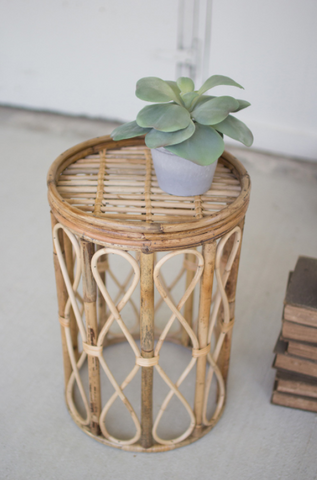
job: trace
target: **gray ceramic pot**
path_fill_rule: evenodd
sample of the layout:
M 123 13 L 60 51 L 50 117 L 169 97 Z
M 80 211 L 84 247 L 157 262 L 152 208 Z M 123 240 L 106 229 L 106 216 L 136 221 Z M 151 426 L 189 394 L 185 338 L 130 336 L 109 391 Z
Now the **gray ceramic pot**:
M 217 164 L 217 162 L 207 166 L 201 166 L 170 152 L 163 147 L 155 149 L 151 149 L 152 156 L 158 182 L 161 189 L 170 194 L 180 196 L 193 196 L 202 194 L 209 190 L 211 185 Z

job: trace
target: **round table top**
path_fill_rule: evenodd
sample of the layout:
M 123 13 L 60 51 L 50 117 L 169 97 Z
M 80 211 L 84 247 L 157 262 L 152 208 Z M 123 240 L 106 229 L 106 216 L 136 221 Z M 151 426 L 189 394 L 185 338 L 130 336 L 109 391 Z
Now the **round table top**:
M 152 162 L 151 151 L 144 145 L 144 138 L 136 138 L 115 142 L 109 136 L 105 136 L 86 141 L 66 151 L 55 160 L 48 173 L 48 197 L 52 212 L 58 221 L 80 237 L 103 245 L 146 252 L 181 249 L 199 245 L 219 237 L 236 226 L 244 217 L 248 206 L 250 191 L 250 179 L 245 169 L 237 159 L 225 151 L 219 159 L 213 182 L 209 191 L 202 195 L 191 197 L 179 197 L 165 193 L 158 185 Z

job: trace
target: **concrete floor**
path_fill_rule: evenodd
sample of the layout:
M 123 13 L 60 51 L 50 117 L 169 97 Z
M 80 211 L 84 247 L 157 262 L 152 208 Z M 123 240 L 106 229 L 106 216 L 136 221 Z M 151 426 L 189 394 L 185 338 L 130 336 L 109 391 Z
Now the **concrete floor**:
M 86 436 L 72 421 L 64 405 L 61 351 L 53 268 L 49 212 L 46 196 L 46 172 L 57 155 L 78 142 L 110 132 L 114 126 L 105 122 L 4 108 L 0 109 L 1 137 L 2 197 L 1 328 L 0 368 L 1 402 L 0 433 L 0 479 L 105 479 L 199 479 L 203 480 L 266 479 L 317 479 L 316 449 L 317 445 L 316 414 L 270 405 L 274 374 L 271 366 L 273 358 L 272 351 L 280 329 L 283 300 L 288 274 L 300 254 L 317 257 L 317 163 L 308 163 L 240 149 L 230 149 L 243 163 L 250 173 L 252 181 L 252 195 L 246 223 L 237 295 L 236 322 L 234 330 L 227 405 L 223 417 L 212 432 L 194 444 L 174 451 L 158 454 L 133 454 L 103 446 Z

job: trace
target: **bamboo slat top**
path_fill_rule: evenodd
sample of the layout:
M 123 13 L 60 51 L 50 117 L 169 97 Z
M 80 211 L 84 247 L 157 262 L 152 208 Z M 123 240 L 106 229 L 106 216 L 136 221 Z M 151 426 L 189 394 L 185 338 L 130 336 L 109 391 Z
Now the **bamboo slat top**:
M 76 233 L 86 238 L 109 244 L 145 249 L 147 243 L 150 250 L 162 250 L 153 243 L 156 237 L 160 244 L 163 236 L 166 241 L 187 236 L 200 235 L 231 222 L 236 218 L 236 223 L 244 216 L 249 199 L 250 183 L 247 173 L 235 157 L 225 152 L 218 163 L 213 182 L 209 191 L 202 195 L 193 197 L 179 197 L 167 194 L 159 188 L 152 161 L 151 152 L 144 144 L 144 139 L 140 138 L 115 142 L 109 137 L 99 137 L 76 146 L 62 154 L 53 164 L 48 174 L 49 202 L 53 212 L 58 219 Z

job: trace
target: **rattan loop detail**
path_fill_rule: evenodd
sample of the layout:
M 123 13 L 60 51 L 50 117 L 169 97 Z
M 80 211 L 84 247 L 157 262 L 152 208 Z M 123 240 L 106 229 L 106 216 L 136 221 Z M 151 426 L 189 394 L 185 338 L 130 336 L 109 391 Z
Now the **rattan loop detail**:
M 65 328 L 69 328 L 70 324 L 69 323 L 69 319 L 65 318 L 66 317 L 59 316 L 58 320 L 59 320 L 60 325 Z
M 85 328 L 82 319 L 82 313 L 77 304 L 78 294 L 77 290 L 79 285 L 82 271 L 81 258 L 79 246 L 75 236 L 65 227 L 61 224 L 56 224 L 53 230 L 53 240 L 58 260 L 68 294 L 68 299 L 66 303 L 64 314 L 65 319 L 69 317 L 70 309 L 73 309 L 80 334 L 83 342 L 87 341 Z M 65 333 L 67 348 L 71 364 L 73 370 L 69 379 L 66 390 L 66 398 L 69 408 L 77 422 L 81 425 L 88 425 L 91 419 L 91 415 L 85 391 L 82 382 L 79 371 L 83 365 L 87 355 L 83 351 L 78 360 L 75 358 L 70 328 L 65 328 Z M 71 242 L 74 250 L 76 262 L 76 268 L 73 285 L 71 284 L 60 243 L 59 236 L 59 230 L 62 230 Z M 76 407 L 74 401 L 73 390 L 76 381 L 85 409 L 86 415 L 85 419 L 81 416 Z
M 156 265 L 154 271 L 154 281 L 157 288 L 164 301 L 168 306 L 172 312 L 171 316 L 159 338 L 155 349 L 154 356 L 158 355 L 164 341 L 176 318 L 184 328 L 189 336 L 195 349 L 199 349 L 199 343 L 196 335 L 183 316 L 180 311 L 194 289 L 202 274 L 204 266 L 204 260 L 201 254 L 195 250 L 191 249 L 187 249 L 182 251 L 172 252 L 164 256 Z M 170 379 L 162 368 L 158 364 L 156 367 L 157 371 L 165 382 L 169 386 L 170 390 L 166 397 L 156 418 L 152 429 L 153 438 L 159 443 L 167 445 L 171 445 L 176 444 L 187 438 L 192 432 L 195 426 L 196 422 L 194 413 L 191 407 L 179 390 L 179 387 L 190 372 L 196 362 L 196 358 L 193 357 L 175 384 Z M 195 255 L 198 261 L 196 272 L 194 277 L 177 306 L 172 301 L 168 293 L 164 287 L 160 273 L 162 267 L 169 259 L 178 255 L 187 253 Z M 186 431 L 178 437 L 170 440 L 162 439 L 157 433 L 157 429 L 162 416 L 174 394 L 178 397 L 188 413 L 190 418 L 190 424 Z
M 205 347 L 200 349 L 192 349 L 192 356 L 195 358 L 199 358 L 197 357 L 203 356 L 208 354 L 211 348 L 211 344 L 209 344 Z
M 139 281 L 140 275 L 139 265 L 133 257 L 126 252 L 110 248 L 104 248 L 97 251 L 93 256 L 91 262 L 91 269 L 101 294 L 104 298 L 111 313 L 98 336 L 97 345 L 102 348 L 104 340 L 114 321 L 116 321 L 131 347 L 136 357 L 140 357 L 140 352 L 138 347 L 130 332 L 123 321 L 120 312 L 129 300 Z M 139 420 L 132 406 L 123 392 L 124 389 L 132 380 L 140 367 L 136 364 L 120 386 L 115 379 L 103 356 L 100 355 L 99 360 L 102 368 L 115 390 L 114 394 L 110 398 L 102 410 L 99 421 L 101 431 L 106 439 L 117 445 L 130 445 L 138 441 L 141 435 L 141 429 Z M 98 269 L 98 261 L 101 256 L 112 254 L 123 257 L 131 265 L 133 274 L 132 283 L 125 293 L 123 297 L 117 305 L 112 300 L 100 276 Z M 111 406 L 118 397 L 119 397 L 130 414 L 136 429 L 136 433 L 132 438 L 125 440 L 120 439 L 110 434 L 107 429 L 105 423 L 106 416 Z
M 224 327 L 219 336 L 212 356 L 208 353 L 209 369 L 206 381 L 203 409 L 203 421 L 204 425 L 209 426 L 213 424 L 216 413 L 216 411 L 210 420 L 207 419 L 207 407 L 209 392 L 214 372 L 215 373 L 219 382 L 223 380 L 221 373 L 215 367 L 217 361 L 223 344 L 224 339 L 228 331 L 232 328 L 233 324 L 230 320 L 230 313 L 229 302 L 226 293 L 225 288 L 229 278 L 230 272 L 240 246 L 242 233 L 241 228 L 237 226 L 222 238 L 217 247 L 215 267 L 215 272 L 218 286 L 214 301 L 213 309 L 210 321 L 208 336 L 208 342 L 210 342 L 219 313 L 221 304 L 223 308 L 224 319 L 221 323 L 221 327 L 224 325 L 229 325 Z M 221 262 L 225 246 L 229 239 L 234 235 L 234 240 L 232 249 L 223 270 L 221 267 Z
M 234 322 L 234 318 L 232 318 L 229 322 L 225 323 L 225 322 L 220 320 L 219 319 L 218 324 L 220 328 L 222 333 L 226 334 L 233 328 Z
M 94 357 L 98 357 L 102 354 L 103 348 L 102 346 L 97 346 L 88 344 L 84 342 L 83 343 L 83 349 L 85 353 L 89 355 Z
M 158 365 L 159 361 L 159 355 L 154 357 L 149 358 L 139 357 L 136 358 L 136 365 L 143 367 L 152 367 L 156 365 Z

